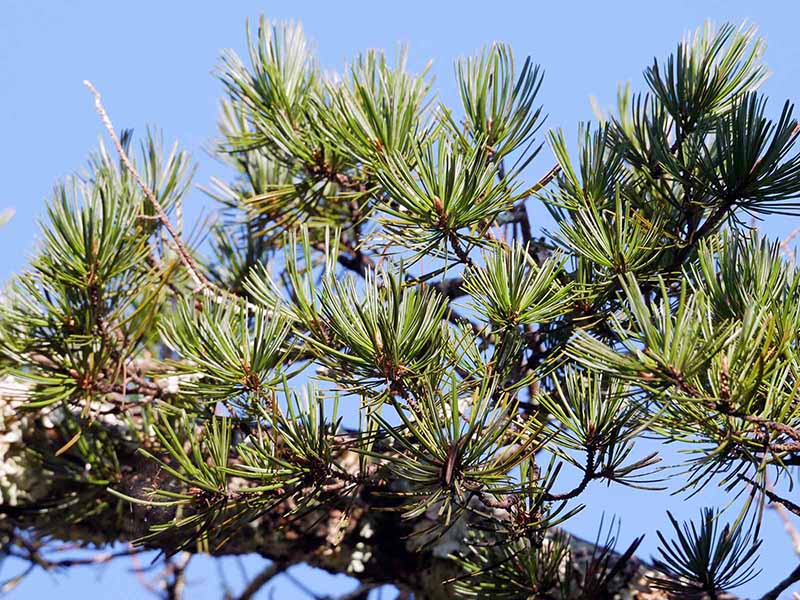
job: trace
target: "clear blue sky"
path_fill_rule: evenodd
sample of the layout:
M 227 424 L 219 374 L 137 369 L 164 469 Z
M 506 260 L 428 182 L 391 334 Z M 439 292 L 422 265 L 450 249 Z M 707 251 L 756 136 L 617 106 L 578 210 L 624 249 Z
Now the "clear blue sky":
M 16 218 L 0 232 L 0 275 L 4 279 L 23 267 L 36 239 L 35 222 L 54 181 L 83 166 L 87 153 L 95 147 L 101 128 L 82 80 L 88 78 L 101 90 L 116 127 L 132 127 L 141 132 L 147 124 L 162 127 L 167 141 L 178 139 L 199 161 L 197 184 L 220 172 L 219 165 L 205 154 L 202 147 L 214 134 L 220 86 L 211 74 L 222 48 L 244 49 L 244 19 L 263 13 L 268 17 L 301 20 L 309 36 L 316 41 L 324 68 L 338 69 L 357 52 L 369 47 L 394 48 L 398 42 L 408 42 L 416 66 L 433 59 L 440 98 L 451 103 L 456 97 L 451 75 L 453 60 L 497 39 L 510 42 L 518 55 L 528 54 L 544 67 L 546 75 L 541 98 L 549 115 L 548 125 L 574 133 L 577 121 L 593 117 L 588 98 L 595 95 L 603 107 L 611 107 L 619 81 L 631 81 L 635 89 L 642 86 L 641 70 L 655 57 L 667 56 L 684 32 L 708 20 L 755 23 L 768 42 L 766 58 L 774 73 L 766 85 L 774 110 L 786 99 L 800 100 L 800 7 L 795 0 L 780 2 L 672 0 L 668 2 L 499 1 L 325 2 L 321 1 L 223 2 L 175 0 L 120 2 L 93 0 L 1 0 L 0 15 L 0 209 L 14 207 Z M 573 521 L 574 532 L 591 537 L 601 512 L 622 516 L 622 543 L 643 532 L 648 534 L 640 552 L 647 556 L 655 550 L 655 528 L 666 526 L 665 509 L 693 518 L 699 505 L 720 502 L 720 496 L 712 492 L 691 501 L 658 494 L 595 486 L 587 510 Z M 54 577 L 38 573 L 20 586 L 12 598 L 39 598 L 56 587 L 60 600 L 88 597 L 148 598 L 122 562 L 101 571 Z M 775 514 L 767 513 L 761 577 L 741 591 L 754 596 L 786 575 L 797 560 Z M 220 598 L 217 573 L 207 562 L 190 572 L 188 599 Z M 322 594 L 346 589 L 346 583 L 303 571 L 304 580 Z M 785 219 L 765 222 L 761 229 L 772 236 L 783 236 L 798 224 L 797 220 Z M 530 169 L 532 179 L 548 170 L 551 160 L 546 152 Z M 190 215 L 208 204 L 202 192 L 192 193 Z M 296 588 L 282 586 L 276 598 L 304 598 Z M 235 582 L 239 568 L 231 561 L 223 568 Z M 256 562 L 247 561 L 248 570 L 255 573 Z M 11 575 L 3 565 L 0 578 Z

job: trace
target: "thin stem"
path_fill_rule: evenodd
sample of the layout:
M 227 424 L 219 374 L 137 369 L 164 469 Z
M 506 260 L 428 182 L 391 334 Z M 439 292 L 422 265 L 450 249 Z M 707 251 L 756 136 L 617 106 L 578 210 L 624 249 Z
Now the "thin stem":
M 156 217 L 165 228 L 173 240 L 180 261 L 186 268 L 195 286 L 195 291 L 200 292 L 216 302 L 222 302 L 227 300 L 242 304 L 249 310 L 257 310 L 256 306 L 233 293 L 222 289 L 212 283 L 202 272 L 184 244 L 180 236 L 171 223 L 168 216 L 153 192 L 136 170 L 121 143 L 115 131 L 112 123 L 103 105 L 99 91 L 88 80 L 84 80 L 84 85 L 91 91 L 95 98 L 95 107 L 118 153 L 123 164 L 137 183 L 156 212 Z
M 198 267 L 183 243 L 179 235 L 172 225 L 168 216 L 153 192 L 135 169 L 124 148 L 102 103 L 101 95 L 89 80 L 84 80 L 84 84 L 94 96 L 96 109 L 118 153 L 123 164 L 132 176 L 153 207 L 159 220 L 172 238 L 181 261 L 186 267 L 193 281 L 198 289 L 203 289 L 211 284 Z
M 255 595 L 259 591 L 276 576 L 284 572 L 288 565 L 279 561 L 275 561 L 264 569 L 250 581 L 238 598 L 238 600 L 251 600 Z
M 794 583 L 800 580 L 800 563 L 789 575 L 776 586 L 762 597 L 761 600 L 777 600 L 781 593 Z
M 556 164 L 535 184 L 524 193 L 522 199 L 513 207 L 512 212 L 514 218 L 514 222 L 519 224 L 522 242 L 528 245 L 528 250 L 539 265 L 541 262 L 536 252 L 536 245 L 531 243 L 533 239 L 532 227 L 525 203 L 528 197 L 536 193 L 550 183 L 558 174 L 561 170 L 561 166 Z
M 595 471 L 596 449 L 592 446 L 586 447 L 586 463 L 583 477 L 578 486 L 568 492 L 560 494 L 545 494 L 546 501 L 560 501 L 572 499 L 581 494 L 592 480 L 598 477 Z
M 791 256 L 790 244 L 795 237 L 800 233 L 800 227 L 797 227 L 789 233 L 789 235 L 782 241 L 780 246 L 782 251 L 788 256 Z
M 789 513 L 782 503 L 774 502 L 769 505 L 778 515 L 784 525 L 784 527 L 791 540 L 795 553 L 800 557 L 800 535 L 789 517 Z M 771 484 L 767 481 L 767 489 L 772 492 L 774 491 Z
M 325 596 L 320 600 L 366 600 L 373 589 L 379 587 L 379 584 L 369 583 L 359 585 L 354 591 L 338 596 Z
M 185 586 L 185 574 L 192 556 L 189 552 L 184 552 L 178 560 L 170 564 L 168 570 L 168 576 L 172 577 L 166 584 L 166 600 L 181 600 Z
M 473 266 L 473 262 L 468 253 L 462 246 L 460 240 L 455 232 L 449 231 L 448 237 L 454 252 L 460 261 L 467 266 Z

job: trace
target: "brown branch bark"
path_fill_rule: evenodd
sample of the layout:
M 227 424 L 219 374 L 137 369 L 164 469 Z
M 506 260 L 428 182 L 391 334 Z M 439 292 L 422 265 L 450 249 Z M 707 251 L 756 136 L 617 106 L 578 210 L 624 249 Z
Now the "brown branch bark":
M 346 573 L 361 580 L 360 592 L 385 584 L 395 585 L 403 591 L 428 600 L 444 600 L 452 597 L 452 590 L 444 582 L 459 575 L 458 567 L 446 556 L 464 550 L 462 536 L 468 526 L 466 522 L 429 547 L 420 548 L 419 539 L 410 535 L 431 525 L 427 515 L 410 521 L 400 518 L 395 511 L 373 511 L 375 504 L 386 500 L 367 490 L 352 503 L 346 498 L 296 520 L 286 519 L 287 505 L 275 506 L 235 533 L 227 544 L 211 551 L 215 556 L 257 553 L 273 564 L 249 583 L 239 600 L 247 600 L 282 569 L 298 563 L 305 563 L 333 573 Z M 45 476 L 40 463 L 14 462 L 27 472 L 18 479 L 29 487 L 16 491 L 17 500 L 0 507 L 0 529 L 7 532 L 22 530 L 33 531 L 43 539 L 68 540 L 81 544 L 96 543 L 124 543 L 140 537 L 154 524 L 170 520 L 173 514 L 169 508 L 132 506 L 111 501 L 103 510 L 95 510 L 90 517 L 77 523 L 65 521 L 60 505 L 78 496 L 86 506 L 101 506 L 98 502 L 111 499 L 104 486 L 71 483 Z M 130 495 L 146 499 L 148 488 L 168 485 L 153 462 L 135 451 L 135 446 L 122 445 L 117 451 L 123 479 L 114 486 Z M 42 430 L 42 424 L 27 418 L 16 421 L 15 426 L 24 428 L 18 443 L 7 449 L 5 461 L 16 461 L 30 447 L 57 449 L 63 441 Z M 663 598 L 660 591 L 650 589 L 647 577 L 653 570 L 646 562 L 633 558 L 632 575 L 625 587 L 641 600 Z M 167 572 L 174 597 L 178 599 L 182 584 L 182 569 L 174 568 Z M 176 543 L 167 536 L 147 544 L 145 548 L 170 552 Z M 592 545 L 575 538 L 575 556 L 584 555 Z M 349 519 L 344 520 L 342 511 L 350 507 Z M 40 549 L 36 548 L 38 558 L 46 560 Z M 0 402 L 8 401 L 0 395 Z

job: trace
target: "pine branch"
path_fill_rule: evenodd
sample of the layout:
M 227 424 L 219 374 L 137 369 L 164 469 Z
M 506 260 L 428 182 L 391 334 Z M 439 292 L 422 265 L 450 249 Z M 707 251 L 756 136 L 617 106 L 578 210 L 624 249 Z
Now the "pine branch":
M 335 502 L 321 505 L 319 510 L 291 519 L 285 518 L 286 506 L 278 504 L 231 537 L 227 545 L 211 550 L 213 557 L 256 553 L 273 562 L 245 588 L 253 595 L 274 576 L 293 564 L 303 562 L 334 573 L 347 573 L 357 551 L 363 556 L 365 546 L 369 550 L 370 559 L 360 558 L 358 577 L 362 583 L 356 592 L 363 593 L 381 585 L 396 585 L 421 597 L 443 599 L 451 597 L 451 590 L 442 583 L 462 573 L 455 564 L 437 551 L 437 542 L 427 548 L 420 548 L 412 535 L 415 530 L 430 527 L 431 521 L 424 515 L 409 521 L 398 520 L 392 512 L 371 510 L 381 503 L 381 495 L 366 492 L 354 503 L 334 492 Z M 162 511 L 134 506 L 124 519 L 118 519 L 114 503 L 84 522 L 65 523 L 61 512 L 50 509 L 81 490 L 70 484 L 65 488 L 55 481 L 43 496 L 38 498 L 37 506 L 5 507 L 7 526 L 35 529 L 46 533 L 48 541 L 68 538 L 73 541 L 103 539 L 124 542 L 141 536 L 153 519 L 169 519 Z M 158 477 L 153 477 L 148 461 L 135 452 L 119 455 L 122 472 L 129 474 L 122 483 L 135 495 L 142 495 L 147 487 L 166 484 Z M 658 598 L 658 592 L 649 587 L 647 576 L 652 571 L 646 562 L 633 558 L 633 573 L 628 584 L 643 599 Z M 134 555 L 142 550 L 162 550 L 170 554 L 176 542 L 167 535 L 147 543 L 144 548 L 124 551 L 119 556 Z M 33 551 L 32 558 L 45 566 L 59 566 L 58 561 L 45 557 L 46 546 L 28 544 Z M 574 538 L 575 556 L 583 556 L 591 544 Z M 101 553 L 98 558 L 81 559 L 80 565 L 108 560 L 109 554 Z M 336 532 L 342 526 L 341 512 L 345 507 L 351 511 L 345 530 Z M 182 581 L 175 570 L 171 580 L 175 593 L 179 593 Z M 40 479 L 37 471 L 18 478 L 33 484 Z M 364 538 L 361 533 L 367 524 L 372 533 Z M 83 492 L 98 493 L 94 486 L 89 485 Z M 454 542 L 448 538 L 440 542 L 448 546 Z M 50 444 L 60 446 L 61 440 L 50 440 Z M 185 565 L 186 553 L 177 565 Z M 22 436 L 34 435 L 29 429 Z M 68 561 L 60 566 L 73 566 Z M 189 555 L 196 549 L 187 548 Z M 469 552 L 465 545 L 460 551 Z
M 2 359 L 15 400 L 0 397 L 1 451 L 11 477 L 0 478 L 10 555 L 24 557 L 34 569 L 76 566 L 52 557 L 57 539 L 131 541 L 167 555 L 161 586 L 169 599 L 179 600 L 191 553 L 258 553 L 273 562 L 242 591 L 247 600 L 294 563 L 305 562 L 338 573 L 357 573 L 361 585 L 345 598 L 356 600 L 385 582 L 434 600 L 462 591 L 538 595 L 567 586 L 585 596 L 629 591 L 644 599 L 660 592 L 719 599 L 754 576 L 757 541 L 738 524 L 718 530 L 714 509 L 704 511 L 699 528 L 673 520 L 672 542 L 663 537 L 657 571 L 634 557 L 638 541 L 621 554 L 566 538 L 558 529 L 596 478 L 627 485 L 651 486 L 654 455 L 632 461 L 634 445 L 644 432 L 716 445 L 717 451 L 696 455 L 685 486 L 698 487 L 722 472 L 734 488 L 753 467 L 785 468 L 800 461 L 796 371 L 799 274 L 779 256 L 789 245 L 743 242 L 738 212 L 794 214 L 800 211 L 800 155 L 792 152 L 799 131 L 788 102 L 775 123 L 765 118 L 764 99 L 753 90 L 765 78 L 761 44 L 750 29 L 706 29 L 644 74 L 651 92 L 633 101 L 621 94 L 619 118 L 581 129 L 577 154 L 558 132 L 549 137 L 558 164 L 520 195 L 516 181 L 538 152 L 540 68 L 527 58 L 518 72 L 510 47 L 500 44 L 456 65 L 464 128 L 446 110 L 429 113 L 427 79 L 406 74 L 404 57 L 392 69 L 377 51 L 359 58 L 341 85 L 324 82 L 300 27 L 259 22 L 257 40 L 249 39 L 250 67 L 230 53 L 221 73 L 229 93 L 221 123 L 222 149 L 240 177 L 219 190 L 227 219 L 207 273 L 168 215 L 183 193 L 183 158 L 161 161 L 150 145 L 140 174 L 128 154 L 128 134 L 117 135 L 97 88 L 85 81 L 122 166 L 102 149 L 85 178 L 55 194 L 43 227 L 44 247 L 18 281 L 3 311 Z M 557 494 L 559 465 L 542 472 L 535 458 L 544 450 L 584 471 L 576 486 Z M 541 197 L 559 229 L 536 242 L 526 200 Z M 353 397 L 359 431 L 342 430 L 338 389 Z M 306 363 L 313 363 L 325 386 L 291 389 Z M 168 266 L 149 244 L 154 226 L 178 257 Z M 169 304 L 186 283 L 170 277 L 175 267 L 186 273 L 197 297 Z M 417 266 L 430 257 L 439 269 L 411 278 L 405 258 Z M 763 598 L 773 600 L 800 577 L 800 566 Z M 770 501 L 797 515 L 800 506 L 759 487 Z M 383 257 L 393 249 L 406 265 L 396 273 Z M 283 264 L 279 282 L 259 263 Z M 272 234 L 289 233 L 282 255 Z M 513 244 L 494 237 L 509 224 Z M 432 282 L 454 264 L 460 275 Z M 468 295 L 467 313 L 449 304 Z M 164 370 L 148 357 L 174 358 Z M 502 555 L 529 563 L 493 563 Z M 732 234 L 716 235 L 730 219 Z M 331 229 L 347 231 L 331 243 Z

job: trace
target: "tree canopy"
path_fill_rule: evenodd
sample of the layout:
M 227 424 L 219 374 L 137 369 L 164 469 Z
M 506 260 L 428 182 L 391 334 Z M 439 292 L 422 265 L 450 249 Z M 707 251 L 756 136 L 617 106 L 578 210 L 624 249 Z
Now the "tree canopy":
M 136 144 L 131 131 L 115 129 L 98 91 L 87 81 L 112 146 L 101 144 L 84 169 L 56 185 L 40 225 L 40 242 L 29 266 L 9 283 L 0 308 L 1 402 L 0 530 L 5 554 L 26 560 L 31 568 L 4 584 L 9 590 L 32 568 L 62 569 L 155 549 L 168 566 L 164 597 L 178 598 L 190 556 L 258 553 L 270 561 L 239 597 L 248 599 L 291 564 L 306 563 L 359 579 L 355 599 L 389 583 L 404 597 L 521 599 L 642 598 L 722 599 L 758 574 L 763 509 L 773 503 L 796 521 L 800 507 L 791 500 L 792 468 L 800 464 L 800 276 L 788 244 L 761 235 L 758 219 L 800 213 L 800 129 L 789 101 L 776 111 L 758 89 L 767 76 L 762 41 L 752 26 L 705 26 L 645 69 L 641 92 L 620 86 L 616 110 L 581 125 L 576 144 L 547 126 L 538 95 L 545 82 L 543 69 L 498 42 L 455 64 L 458 107 L 437 100 L 429 71 L 411 72 L 403 50 L 393 59 L 374 49 L 355 57 L 342 75 L 323 72 L 300 25 L 262 20 L 247 31 L 248 57 L 225 52 L 217 71 L 224 90 L 214 151 L 226 175 L 203 188 L 218 206 L 219 218 L 194 230 L 184 224 L 183 206 L 194 172 L 189 155 L 150 130 Z M 615 549 L 616 526 L 600 519 L 594 544 L 569 535 L 571 516 L 591 508 L 592 483 L 692 494 L 714 485 L 731 501 L 695 514 L 669 514 L 652 564 L 635 555 L 642 538 Z M 645 439 L 685 450 L 681 464 L 666 466 L 640 448 Z M 800 567 L 765 588 L 764 600 L 775 599 L 800 577 Z M 113 551 L 79 559 L 64 554 L 64 542 Z M 549 211 L 549 223 L 536 223 L 529 211 L 538 206 Z

